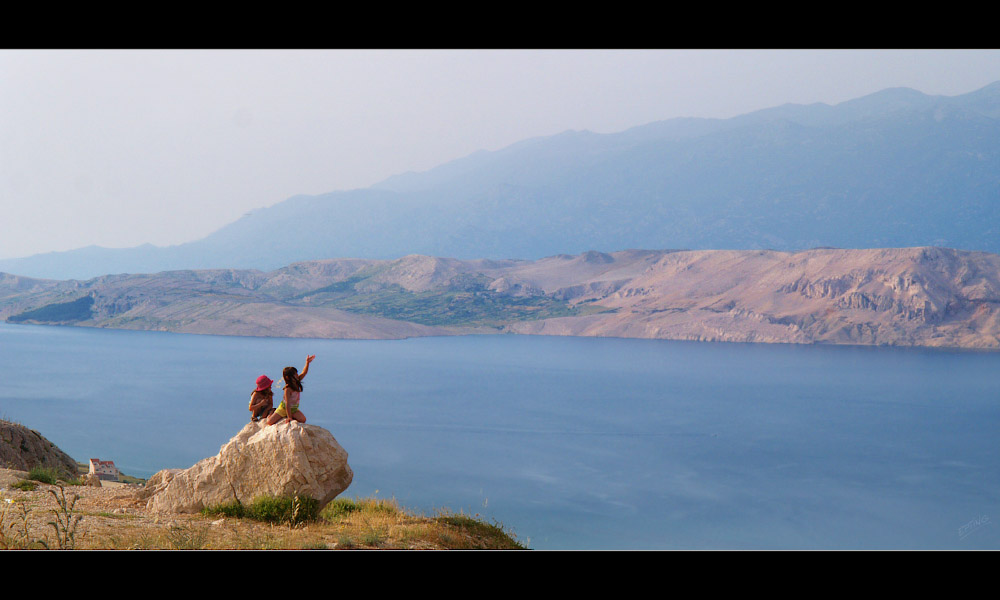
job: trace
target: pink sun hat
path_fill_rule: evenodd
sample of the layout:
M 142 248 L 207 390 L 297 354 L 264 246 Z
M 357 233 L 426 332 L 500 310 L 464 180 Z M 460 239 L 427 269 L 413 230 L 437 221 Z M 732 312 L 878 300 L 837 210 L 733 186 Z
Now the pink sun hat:
M 263 391 L 269 389 L 273 383 L 273 381 L 265 375 L 262 375 L 257 378 L 256 382 L 257 386 L 256 391 Z

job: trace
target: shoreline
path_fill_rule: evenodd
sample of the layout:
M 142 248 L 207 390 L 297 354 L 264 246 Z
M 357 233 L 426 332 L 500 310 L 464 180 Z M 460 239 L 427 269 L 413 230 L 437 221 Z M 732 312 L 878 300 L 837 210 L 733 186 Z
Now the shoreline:
M 708 344 L 759 345 L 797 347 L 831 347 L 929 350 L 948 352 L 964 352 L 988 354 L 1000 352 L 1000 345 L 993 347 L 961 346 L 917 344 L 897 344 L 883 343 L 875 344 L 855 343 L 821 340 L 804 342 L 792 341 L 697 339 L 686 337 L 651 337 L 604 335 L 584 335 L 506 331 L 489 332 L 485 331 L 461 332 L 450 334 L 418 335 L 395 338 L 352 338 L 275 336 L 188 332 L 165 330 L 138 329 L 83 325 L 38 323 L 14 323 L 2 321 L 0 326 L 78 330 L 203 336 L 220 338 L 313 341 L 364 342 L 398 342 L 430 338 L 517 336 L 522 337 L 629 340 L 656 342 L 676 342 Z

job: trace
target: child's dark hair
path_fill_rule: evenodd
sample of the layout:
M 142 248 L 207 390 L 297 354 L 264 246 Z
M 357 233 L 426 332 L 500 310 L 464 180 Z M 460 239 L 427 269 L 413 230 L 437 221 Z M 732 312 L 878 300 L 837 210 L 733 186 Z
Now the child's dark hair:
M 290 387 L 292 390 L 300 392 L 304 389 L 299 378 L 296 367 L 284 367 L 282 375 L 287 387 Z
M 254 392 L 263 396 L 269 397 L 273 397 L 273 392 L 271 389 L 259 390 L 255 389 Z

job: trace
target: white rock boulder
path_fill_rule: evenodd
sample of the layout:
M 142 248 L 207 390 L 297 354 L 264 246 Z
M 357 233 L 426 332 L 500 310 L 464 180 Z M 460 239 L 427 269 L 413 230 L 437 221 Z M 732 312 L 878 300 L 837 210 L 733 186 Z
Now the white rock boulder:
M 221 448 L 218 455 L 204 459 L 188 469 L 168 469 L 156 473 L 138 494 L 140 498 L 147 499 L 146 508 L 154 512 L 194 513 L 207 506 L 222 504 L 237 500 L 248 504 L 254 497 L 265 495 L 282 496 L 305 495 L 317 499 L 322 507 L 346 490 L 353 478 L 353 473 L 347 462 L 348 455 L 329 431 L 319 426 L 294 422 L 290 424 L 282 423 L 271 426 L 251 422 Z

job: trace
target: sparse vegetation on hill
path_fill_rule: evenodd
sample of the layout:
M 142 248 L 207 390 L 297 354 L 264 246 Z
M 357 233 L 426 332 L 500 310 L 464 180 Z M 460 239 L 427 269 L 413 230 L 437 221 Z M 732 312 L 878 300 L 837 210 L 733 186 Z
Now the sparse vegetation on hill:
M 316 511 L 315 501 L 308 499 L 274 498 L 257 498 L 250 505 L 244 506 L 234 503 L 205 509 L 202 514 L 209 517 L 220 516 L 285 525 L 290 528 L 287 544 L 296 537 L 290 533 L 301 531 L 300 539 L 282 547 L 359 549 L 528 549 L 506 527 L 498 523 L 488 523 L 479 517 L 446 512 L 430 517 L 415 514 L 400 507 L 395 501 L 375 498 L 337 498 L 320 511 Z
M 529 549 L 506 526 L 497 522 L 488 522 L 479 516 L 448 512 L 425 516 L 402 508 L 393 500 L 374 498 L 337 498 L 318 513 L 300 498 L 298 515 L 294 513 L 296 504 L 292 498 L 271 498 L 255 501 L 252 507 L 225 506 L 212 508 L 199 515 L 154 516 L 144 512 L 142 505 L 134 500 L 134 488 L 104 488 L 55 486 L 33 482 L 38 486 L 29 490 L 10 485 L 0 485 L 0 549 L 235 549 L 330 549 L 353 550 L 382 549 Z M 8 471 L 0 470 L 0 482 L 21 476 Z
M 323 304 L 351 312 L 435 326 L 487 326 L 498 327 L 516 321 L 540 319 L 588 314 L 601 311 L 602 307 L 595 306 L 575 307 L 564 301 L 547 296 L 517 297 L 496 293 L 482 287 L 462 290 L 448 289 L 418 292 L 411 292 L 398 285 L 391 285 L 369 293 L 346 293 L 326 299 Z

